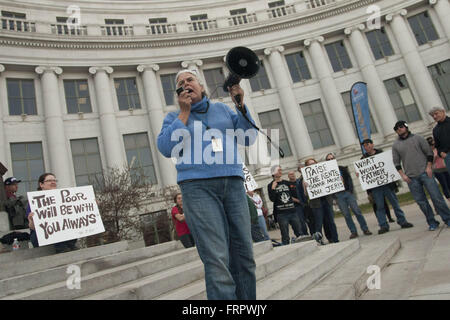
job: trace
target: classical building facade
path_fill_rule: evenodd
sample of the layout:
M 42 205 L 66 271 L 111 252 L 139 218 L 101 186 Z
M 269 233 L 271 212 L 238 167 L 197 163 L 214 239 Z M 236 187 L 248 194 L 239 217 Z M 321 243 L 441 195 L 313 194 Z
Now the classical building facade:
M 278 129 L 280 144 L 286 155 L 280 162 L 285 171 L 295 169 L 298 163 L 311 156 L 321 161 L 327 153 L 334 152 L 340 164 L 348 165 L 362 155 L 350 110 L 349 90 L 354 82 L 363 81 L 368 84 L 373 139 L 378 147 L 389 149 L 395 136 L 393 125 L 399 119 L 408 121 L 413 132 L 427 136 L 431 134 L 432 119 L 426 111 L 440 104 L 448 110 L 450 106 L 450 6 L 448 0 L 252 0 L 218 1 L 202 0 L 164 1 L 154 0 L 112 1 L 0 0 L 0 160 L 9 170 L 8 174 L 22 179 L 21 192 L 35 190 L 37 177 L 44 171 L 55 172 L 60 186 L 90 185 L 109 167 L 128 165 L 144 171 L 152 183 L 159 187 L 177 184 L 174 163 L 157 152 L 156 141 L 165 114 L 177 109 L 174 100 L 174 76 L 181 67 L 198 70 L 211 98 L 231 105 L 231 100 L 221 88 L 226 73 L 224 58 L 231 47 L 244 46 L 251 48 L 261 60 L 260 72 L 253 79 L 241 81 L 246 93 L 245 99 L 257 124 L 266 129 Z M 251 165 L 251 169 L 264 193 L 270 178 L 260 165 Z M 367 200 L 359 188 L 360 201 Z

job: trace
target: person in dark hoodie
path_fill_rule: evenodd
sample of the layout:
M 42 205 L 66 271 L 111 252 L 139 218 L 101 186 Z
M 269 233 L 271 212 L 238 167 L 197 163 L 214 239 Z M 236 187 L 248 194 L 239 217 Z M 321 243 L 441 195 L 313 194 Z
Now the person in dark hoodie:
M 271 168 L 271 173 L 274 180 L 268 184 L 268 190 L 269 198 L 274 204 L 274 213 L 276 216 L 277 221 L 280 227 L 281 236 L 283 245 L 286 245 L 290 243 L 289 230 L 289 224 L 292 228 L 296 237 L 300 237 L 302 235 L 300 221 L 295 206 L 293 198 L 297 198 L 297 192 L 289 188 L 290 184 L 289 181 L 282 179 L 282 170 L 280 166 L 276 165 Z
M 435 107 L 430 110 L 429 114 L 433 117 L 437 124 L 433 129 L 433 136 L 435 143 L 435 147 L 439 156 L 444 159 L 447 168 L 450 169 L 450 118 L 446 114 L 446 110 L 442 107 Z
M 406 121 L 398 121 L 394 127 L 394 131 L 398 134 L 398 138 L 394 143 L 392 149 L 393 161 L 395 166 L 403 180 L 407 183 L 413 197 L 424 214 L 430 231 L 436 230 L 440 223 L 434 217 L 434 213 L 427 199 L 424 189 L 428 191 L 436 211 L 439 214 L 446 225 L 450 227 L 450 210 L 447 205 L 434 177 L 433 178 L 432 167 L 434 156 L 432 149 L 424 138 L 410 132 Z

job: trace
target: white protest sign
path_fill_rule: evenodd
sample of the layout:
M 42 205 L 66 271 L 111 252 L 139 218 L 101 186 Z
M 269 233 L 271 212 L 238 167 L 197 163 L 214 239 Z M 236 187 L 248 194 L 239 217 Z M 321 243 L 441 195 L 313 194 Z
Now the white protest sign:
M 40 246 L 47 245 L 73 239 L 81 238 L 95 234 L 101 233 L 105 231 L 97 205 L 94 192 L 92 186 L 83 186 L 81 187 L 36 191 L 27 193 L 31 210 L 34 214 L 33 219 L 38 240 Z
M 248 168 L 243 163 L 244 180 L 246 191 L 253 191 L 258 188 L 258 185 L 251 174 Z
M 341 191 L 345 190 L 341 177 L 337 162 L 336 160 L 330 160 L 301 168 L 302 175 L 304 180 L 307 184 L 307 190 L 309 198 L 313 199 L 321 197 Z
M 363 190 L 368 190 L 380 186 L 385 185 L 398 180 L 401 178 L 398 172 L 393 163 L 392 156 L 392 151 L 390 150 L 355 162 L 354 161 L 354 166 L 361 185 Z

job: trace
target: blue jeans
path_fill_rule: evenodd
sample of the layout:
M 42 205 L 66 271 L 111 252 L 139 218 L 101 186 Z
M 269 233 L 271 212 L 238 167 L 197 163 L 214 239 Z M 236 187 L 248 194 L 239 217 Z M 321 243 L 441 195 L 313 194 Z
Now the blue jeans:
M 448 153 L 447 154 L 447 155 L 444 159 L 444 161 L 448 170 L 450 170 L 450 152 Z
M 434 172 L 433 174 L 438 181 L 442 188 L 444 195 L 447 199 L 450 199 L 450 175 L 448 171 L 443 171 L 445 172 Z
M 427 222 L 430 227 L 437 227 L 439 223 L 434 219 L 434 214 L 432 209 L 426 197 L 425 193 L 424 188 L 426 188 L 434 205 L 435 209 L 445 223 L 448 225 L 450 224 L 450 210 L 447 205 L 444 199 L 434 178 L 430 178 L 424 171 L 420 176 L 411 178 L 411 182 L 408 186 L 410 190 L 413 197 L 426 217 Z
M 264 236 L 264 240 L 270 240 L 265 219 L 263 215 L 259 216 L 258 217 L 258 223 L 261 230 Z
M 306 224 L 306 220 L 303 208 L 302 206 L 296 206 L 296 211 L 299 219 L 301 230 L 301 234 L 303 235 L 307 235 L 308 233 Z
M 329 234 L 327 238 L 331 242 L 338 242 L 338 235 L 336 226 L 334 220 L 334 213 L 331 206 L 325 198 L 321 198 L 321 206 L 318 208 L 311 208 L 314 215 L 315 227 L 315 232 L 319 232 L 323 235 L 322 228 L 325 223 L 326 223 L 329 229 Z
M 207 297 L 214 300 L 256 299 L 256 282 L 255 271 L 256 267 L 253 255 L 253 245 L 251 236 L 250 217 L 247 199 L 243 181 L 240 177 L 223 177 L 219 178 L 193 180 L 179 183 L 183 199 L 183 207 L 187 223 L 192 234 L 200 257 L 204 265 Z
M 389 224 L 387 223 L 384 204 L 385 202 L 384 198 L 386 198 L 391 204 L 394 210 L 394 212 L 397 218 L 397 222 L 399 225 L 403 225 L 407 223 L 407 221 L 404 213 L 401 209 L 399 204 L 398 199 L 393 190 L 387 185 L 382 186 L 371 189 L 373 198 L 376 204 L 377 208 L 376 215 L 380 228 L 384 228 L 389 229 Z
M 357 233 L 357 230 L 352 218 L 349 208 L 352 210 L 360 226 L 363 231 L 368 231 L 368 227 L 365 219 L 357 203 L 356 199 L 354 195 L 348 191 L 342 191 L 344 192 L 339 192 L 335 194 L 338 202 L 338 206 L 343 214 L 347 225 L 351 233 Z
M 293 230 L 296 237 L 300 236 L 302 234 L 301 232 L 301 228 L 299 219 L 296 212 L 290 212 L 288 213 L 282 213 L 277 214 L 277 221 L 280 227 L 280 231 L 282 239 L 282 244 L 286 245 L 290 243 L 289 230 L 289 224 L 290 224 Z

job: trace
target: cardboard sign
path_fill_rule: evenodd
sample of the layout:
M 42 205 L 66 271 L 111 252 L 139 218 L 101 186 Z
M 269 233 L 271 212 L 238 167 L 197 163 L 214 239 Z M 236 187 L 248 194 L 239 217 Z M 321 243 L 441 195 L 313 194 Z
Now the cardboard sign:
M 80 187 L 30 192 L 27 193 L 31 210 L 34 214 L 33 219 L 39 244 L 41 246 L 84 237 L 104 232 L 105 231 L 99 211 L 95 199 L 95 195 L 92 186 L 84 186 Z
M 393 163 L 392 156 L 392 151 L 391 150 L 354 162 L 354 166 L 361 185 L 363 190 L 368 190 L 380 186 L 385 185 L 398 180 L 401 178 L 398 172 Z
M 258 188 L 258 185 L 251 174 L 248 168 L 243 163 L 244 180 L 246 191 L 253 191 Z
M 301 168 L 302 175 L 304 180 L 307 184 L 307 190 L 309 198 L 313 199 L 321 197 L 341 191 L 345 190 L 341 177 L 337 162 L 336 160 L 332 160 L 319 163 Z

